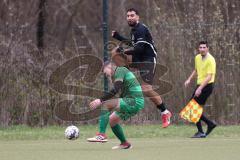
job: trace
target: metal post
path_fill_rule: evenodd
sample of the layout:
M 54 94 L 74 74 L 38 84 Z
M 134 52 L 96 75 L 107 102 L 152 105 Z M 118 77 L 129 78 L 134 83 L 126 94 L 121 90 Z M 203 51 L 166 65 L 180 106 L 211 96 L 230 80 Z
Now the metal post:
M 108 38 L 108 0 L 103 0 L 103 25 L 102 23 L 103 27 L 103 43 L 104 47 L 103 54 L 103 58 L 104 62 L 108 60 L 108 52 L 107 48 Z M 104 75 L 104 90 L 105 92 L 108 91 L 108 82 L 106 77 Z

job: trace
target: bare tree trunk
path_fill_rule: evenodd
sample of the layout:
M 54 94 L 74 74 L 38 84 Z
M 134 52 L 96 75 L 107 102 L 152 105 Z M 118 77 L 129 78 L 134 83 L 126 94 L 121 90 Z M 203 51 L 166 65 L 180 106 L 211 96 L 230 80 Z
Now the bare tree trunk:
M 37 46 L 41 55 L 43 54 L 44 44 L 44 27 L 45 29 L 44 25 L 45 27 L 46 9 L 45 11 L 46 0 L 39 0 L 39 11 L 38 16 L 37 31 Z

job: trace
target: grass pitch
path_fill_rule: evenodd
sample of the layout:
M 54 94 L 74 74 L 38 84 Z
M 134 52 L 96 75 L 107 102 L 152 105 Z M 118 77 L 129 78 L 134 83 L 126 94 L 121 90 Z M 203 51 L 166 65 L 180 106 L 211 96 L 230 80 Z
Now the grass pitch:
M 119 143 L 108 128 L 109 142 L 101 144 L 102 143 L 90 143 L 86 142 L 86 138 L 95 134 L 97 127 L 95 126 L 79 126 L 81 133 L 80 138 L 72 141 L 64 139 L 63 133 L 65 128 L 61 127 L 35 128 L 31 128 L 22 126 L 12 127 L 6 129 L 2 128 L 0 130 L 0 159 L 3 160 L 52 160 L 103 160 L 182 160 L 226 160 L 230 159 L 237 160 L 239 159 L 240 143 L 240 126 L 219 127 L 208 137 L 204 139 L 192 139 L 188 138 L 194 133 L 196 127 L 188 126 L 172 126 L 166 129 L 162 129 L 159 125 L 153 125 L 149 126 L 124 126 L 128 138 L 134 147 L 129 150 L 111 150 L 111 147 Z

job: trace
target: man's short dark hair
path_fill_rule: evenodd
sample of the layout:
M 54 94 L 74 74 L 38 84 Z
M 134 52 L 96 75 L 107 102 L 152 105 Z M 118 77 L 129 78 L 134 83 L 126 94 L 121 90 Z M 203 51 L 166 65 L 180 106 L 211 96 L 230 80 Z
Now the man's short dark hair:
M 133 11 L 137 14 L 135 15 L 139 15 L 139 13 L 137 9 L 133 8 L 130 8 L 126 11 L 128 12 L 132 12 Z
M 200 41 L 199 44 L 199 46 L 203 44 L 205 44 L 208 48 L 208 42 L 206 41 Z

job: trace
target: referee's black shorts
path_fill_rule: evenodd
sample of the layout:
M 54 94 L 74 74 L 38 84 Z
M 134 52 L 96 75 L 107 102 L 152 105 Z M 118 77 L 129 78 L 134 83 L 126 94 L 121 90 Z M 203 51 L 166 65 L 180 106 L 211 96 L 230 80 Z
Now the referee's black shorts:
M 149 58 L 144 58 L 144 59 L 140 61 L 141 60 L 133 60 L 133 66 L 138 69 L 142 80 L 146 83 L 152 85 L 153 83 L 155 73 L 156 69 L 156 57 L 147 57 Z
M 198 84 L 196 88 L 196 89 L 195 89 L 191 98 L 191 99 L 194 98 L 198 104 L 203 105 L 205 104 L 208 98 L 211 94 L 213 90 L 214 86 L 214 83 L 209 83 L 211 84 L 207 84 L 202 90 L 201 94 L 197 97 L 195 97 L 195 91 L 196 91 L 199 86 Z

